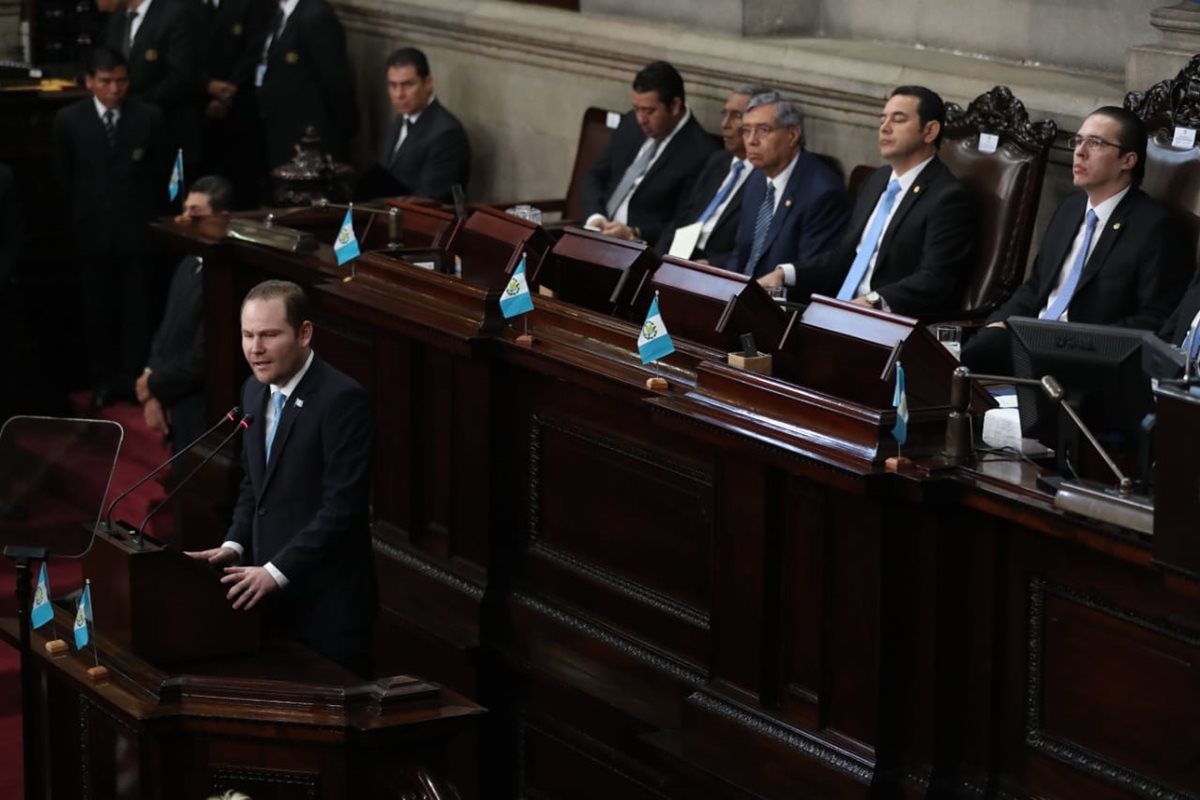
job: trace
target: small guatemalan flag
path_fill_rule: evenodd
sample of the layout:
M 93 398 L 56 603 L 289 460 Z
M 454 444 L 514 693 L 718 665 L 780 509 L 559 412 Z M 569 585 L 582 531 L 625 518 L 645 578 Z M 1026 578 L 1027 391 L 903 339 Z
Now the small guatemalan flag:
M 650 306 L 644 323 L 640 331 L 637 344 L 643 365 L 647 364 L 662 358 L 672 353 L 675 349 L 659 310 L 657 293 Z
M 178 148 L 169 182 L 168 191 L 170 201 L 174 201 L 179 195 L 184 179 L 183 171 L 182 150 Z
M 506 319 L 532 311 L 534 307 L 526 276 L 526 255 L 522 254 L 521 258 L 500 298 L 499 304 L 501 312 Z
M 909 413 L 906 395 L 904 371 L 902 364 L 897 361 L 896 370 L 896 381 L 893 400 L 893 405 L 896 409 L 896 421 L 891 433 L 900 446 L 906 442 Z
M 75 643 L 78 650 L 83 648 L 90 642 L 90 631 L 89 624 L 93 618 L 90 596 L 90 580 L 85 585 L 79 600 L 73 626 Z
M 343 222 L 333 247 L 338 265 L 340 266 L 360 255 L 359 245 L 353 228 L 352 209 L 347 209 Z
M 50 599 L 50 591 L 48 583 L 48 565 L 43 561 L 41 566 L 30 617 L 33 628 L 40 628 L 53 618 L 53 610 Z

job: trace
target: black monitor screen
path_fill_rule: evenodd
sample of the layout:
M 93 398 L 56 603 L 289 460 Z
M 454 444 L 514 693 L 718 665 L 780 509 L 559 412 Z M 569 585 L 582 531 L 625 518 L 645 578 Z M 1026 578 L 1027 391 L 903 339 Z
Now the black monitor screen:
M 1016 317 L 1006 321 L 1012 335 L 1012 352 L 1015 377 L 1036 379 L 1052 375 L 1062 387 L 1066 398 L 1094 433 L 1115 442 L 1135 442 L 1143 417 L 1153 409 L 1151 378 L 1174 378 L 1182 371 L 1183 357 L 1148 331 L 1089 324 L 1052 321 Z M 1059 412 L 1039 387 L 1025 386 L 1017 389 L 1022 431 L 1026 437 L 1036 438 L 1050 446 L 1058 447 L 1058 428 Z

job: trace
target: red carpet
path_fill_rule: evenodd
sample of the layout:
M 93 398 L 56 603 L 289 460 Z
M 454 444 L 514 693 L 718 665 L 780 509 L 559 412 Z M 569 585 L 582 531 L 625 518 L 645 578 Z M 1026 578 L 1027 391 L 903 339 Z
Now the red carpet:
M 128 487 L 168 457 L 170 452 L 159 436 L 145 428 L 140 407 L 130 403 L 118 404 L 95 414 L 89 410 L 89 393 L 72 395 L 72 405 L 77 416 L 113 420 L 124 428 L 124 439 L 110 483 L 110 498 L 106 498 L 105 505 L 118 493 Z M 6 755 L 0 761 L 0 798 L 20 798 L 23 792 L 22 775 L 19 659 L 16 649 L 0 644 L 0 751 Z M 137 524 L 166 493 L 157 479 L 169 471 L 165 471 L 134 492 L 118 506 L 114 517 Z M 50 560 L 51 591 L 55 597 L 77 591 L 82 585 L 82 569 L 78 560 L 54 558 Z M 11 562 L 5 559 L 0 564 L 0 616 L 16 616 L 15 575 Z M 157 537 L 170 542 L 172 535 L 172 517 L 165 507 L 146 527 Z M 78 479 L 103 481 L 104 475 L 83 475 Z

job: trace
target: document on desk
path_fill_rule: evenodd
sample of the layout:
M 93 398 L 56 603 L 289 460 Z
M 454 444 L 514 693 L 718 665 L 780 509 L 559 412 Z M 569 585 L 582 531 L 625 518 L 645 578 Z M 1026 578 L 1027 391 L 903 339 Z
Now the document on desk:
M 677 229 L 670 248 L 668 254 L 679 258 L 690 259 L 694 252 L 703 227 L 703 223 L 697 222 Z

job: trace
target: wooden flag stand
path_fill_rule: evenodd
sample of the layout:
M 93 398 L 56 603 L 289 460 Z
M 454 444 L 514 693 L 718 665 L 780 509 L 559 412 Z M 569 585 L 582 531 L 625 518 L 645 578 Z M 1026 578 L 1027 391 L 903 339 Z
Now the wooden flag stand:
M 100 665 L 96 665 L 87 669 L 87 674 L 90 680 L 94 683 L 98 683 L 108 679 L 110 676 L 109 670 L 105 667 Z
M 664 378 L 657 376 L 647 378 L 645 386 L 649 389 L 655 391 L 666 391 L 669 387 L 668 381 Z
M 884 463 L 886 470 L 890 472 L 905 472 L 909 470 L 913 467 L 913 461 L 907 457 L 900 455 L 887 458 Z
M 44 646 L 46 651 L 49 655 L 56 657 L 64 655 L 69 652 L 69 647 L 66 641 L 59 638 L 47 641 Z

